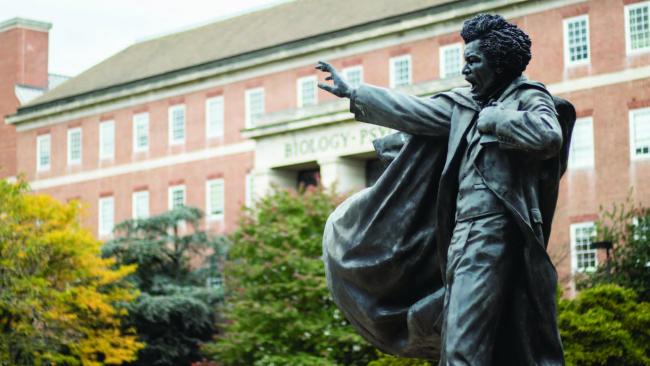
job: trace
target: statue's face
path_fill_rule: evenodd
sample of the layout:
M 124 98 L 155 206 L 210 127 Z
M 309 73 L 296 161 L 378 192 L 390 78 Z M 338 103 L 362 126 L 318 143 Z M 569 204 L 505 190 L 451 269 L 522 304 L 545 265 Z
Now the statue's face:
M 489 64 L 486 56 L 479 47 L 480 40 L 475 40 L 465 45 L 464 57 L 466 63 L 462 70 L 462 73 L 467 81 L 471 84 L 471 91 L 474 97 L 478 99 L 486 99 L 497 89 L 503 81 L 498 72 Z

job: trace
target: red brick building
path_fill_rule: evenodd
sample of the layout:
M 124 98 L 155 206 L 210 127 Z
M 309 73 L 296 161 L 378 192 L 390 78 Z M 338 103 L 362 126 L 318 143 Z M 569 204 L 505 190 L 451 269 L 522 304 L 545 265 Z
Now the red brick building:
M 517 24 L 533 38 L 533 59 L 525 75 L 546 84 L 552 92 L 573 102 L 578 113 L 569 169 L 564 178 L 549 249 L 563 280 L 569 285 L 572 273 L 592 268 L 599 258 L 589 246 L 591 225 L 601 206 L 625 200 L 632 186 L 634 200 L 650 205 L 650 163 L 650 1 L 618 0 L 563 0 L 533 1 L 357 0 L 307 0 L 287 3 L 179 33 L 137 43 L 25 105 L 5 120 L 17 129 L 17 171 L 24 173 L 36 191 L 49 193 L 62 200 L 77 198 L 88 203 L 87 224 L 104 238 L 114 223 L 136 216 L 160 213 L 181 202 L 207 210 L 206 227 L 219 232 L 233 230 L 241 206 L 267 190 L 271 183 L 292 187 L 318 173 L 325 184 L 336 182 L 342 190 L 360 188 L 372 180 L 375 163 L 370 140 L 391 131 L 354 122 L 346 103 L 316 89 L 317 75 L 313 67 L 317 60 L 326 59 L 342 70 L 351 82 L 366 82 L 424 96 L 465 84 L 459 73 L 462 66 L 462 42 L 458 34 L 463 20 L 479 12 L 498 12 Z M 3 88 L 1 102 L 11 98 Z

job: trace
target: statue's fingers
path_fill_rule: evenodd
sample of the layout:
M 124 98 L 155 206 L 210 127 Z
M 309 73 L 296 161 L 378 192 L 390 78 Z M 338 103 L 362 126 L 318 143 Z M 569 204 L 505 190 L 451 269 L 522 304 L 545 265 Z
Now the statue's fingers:
M 318 83 L 318 87 L 321 89 L 326 91 L 330 93 L 333 93 L 333 87 L 327 84 L 323 83 Z
M 332 65 L 324 61 L 318 61 L 318 65 L 321 67 L 321 70 L 330 72 L 333 68 Z

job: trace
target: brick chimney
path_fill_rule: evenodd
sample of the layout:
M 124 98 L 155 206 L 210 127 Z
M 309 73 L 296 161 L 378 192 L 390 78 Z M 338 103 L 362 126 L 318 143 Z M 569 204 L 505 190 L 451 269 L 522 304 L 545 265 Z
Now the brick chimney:
M 0 22 L 0 178 L 16 175 L 16 135 L 15 126 L 5 124 L 5 116 L 15 113 L 20 104 L 16 94 L 16 86 L 44 90 L 48 89 L 48 48 L 50 23 L 43 22 L 20 18 L 14 18 Z

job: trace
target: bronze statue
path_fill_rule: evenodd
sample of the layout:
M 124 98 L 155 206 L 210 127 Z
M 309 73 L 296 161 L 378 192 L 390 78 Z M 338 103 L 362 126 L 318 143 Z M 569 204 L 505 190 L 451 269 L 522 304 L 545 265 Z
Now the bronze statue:
M 557 274 L 546 251 L 560 178 L 566 168 L 569 140 L 576 113 L 570 103 L 552 96 L 541 83 L 528 80 L 522 75 L 531 58 L 531 40 L 522 30 L 497 15 L 479 14 L 463 24 L 461 35 L 465 42 L 463 75 L 470 85 L 424 99 L 365 84 L 353 90 L 330 64 L 320 61 L 315 68 L 328 73 L 332 84 L 320 83 L 319 87 L 337 96 L 350 99 L 350 109 L 359 121 L 390 127 L 402 132 L 374 142 L 378 154 L 388 167 L 375 185 L 350 197 L 329 217 L 324 236 L 324 256 L 330 289 L 337 304 L 365 338 L 383 350 L 394 354 L 440 360 L 440 365 L 564 365 L 563 352 L 556 321 Z

